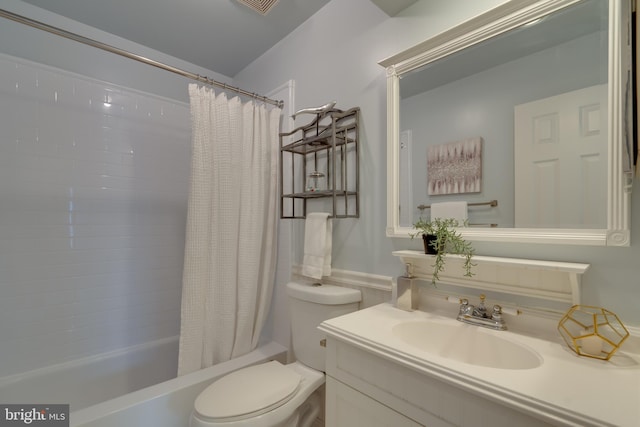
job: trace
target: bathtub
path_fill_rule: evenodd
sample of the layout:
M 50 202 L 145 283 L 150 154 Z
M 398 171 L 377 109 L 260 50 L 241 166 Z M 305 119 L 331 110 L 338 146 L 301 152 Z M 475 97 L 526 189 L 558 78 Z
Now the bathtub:
M 275 359 L 284 363 L 286 358 L 286 348 L 276 343 L 272 342 L 259 347 L 251 353 L 221 364 L 166 381 L 77 411 L 72 411 L 69 424 L 73 427 L 136 427 L 143 426 L 166 427 L 187 427 L 188 419 L 197 395 L 213 381 L 228 373 L 243 367 Z
M 65 363 L 55 365 L 13 376 L 0 379 L 0 402 L 21 404 L 30 403 L 60 403 L 69 404 L 72 412 L 170 379 L 176 377 L 178 350 L 178 336 L 167 338 Z
M 286 348 L 274 342 L 263 345 L 246 355 L 218 365 L 176 378 L 178 338 L 173 337 L 94 357 L 55 366 L 0 380 L 0 403 L 70 403 L 70 425 L 92 427 L 136 427 L 142 425 L 151 425 L 159 427 L 175 427 L 186 426 L 196 396 L 215 379 L 242 367 L 274 359 L 286 362 Z

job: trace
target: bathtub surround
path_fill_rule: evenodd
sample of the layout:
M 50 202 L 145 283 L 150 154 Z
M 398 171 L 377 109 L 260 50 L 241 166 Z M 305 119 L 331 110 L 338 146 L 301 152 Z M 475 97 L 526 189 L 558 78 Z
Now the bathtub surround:
M 239 98 L 228 99 L 225 93 L 216 94 L 215 90 L 191 84 L 189 90 L 191 98 L 192 138 L 191 181 L 189 195 L 182 293 L 182 306 L 178 376 L 217 364 L 247 353 L 256 347 L 270 307 L 276 263 L 277 231 L 277 204 L 278 138 L 281 110 L 251 101 L 243 104 Z
M 186 104 L 93 79 L 2 54 L 0 58 L 0 224 L 0 378 L 179 335 L 180 290 L 189 171 L 189 112 Z

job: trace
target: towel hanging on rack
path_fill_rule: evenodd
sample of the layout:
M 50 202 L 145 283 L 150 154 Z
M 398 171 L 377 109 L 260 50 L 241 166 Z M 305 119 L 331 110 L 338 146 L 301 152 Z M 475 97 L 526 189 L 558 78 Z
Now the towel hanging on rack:
M 440 218 L 445 219 L 452 218 L 458 221 L 462 226 L 468 218 L 467 201 L 457 201 L 455 202 L 449 202 L 433 203 L 431 206 L 431 219 Z
M 322 276 L 329 276 L 331 272 L 332 238 L 332 221 L 329 213 L 322 213 L 318 212 L 308 214 L 305 223 L 305 231 L 304 252 L 302 270 L 302 275 L 317 279 L 321 279 Z

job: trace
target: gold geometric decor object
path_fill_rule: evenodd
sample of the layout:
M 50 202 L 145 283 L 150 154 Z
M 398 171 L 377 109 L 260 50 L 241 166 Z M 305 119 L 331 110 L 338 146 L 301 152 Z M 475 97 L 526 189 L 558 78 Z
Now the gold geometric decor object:
M 275 6 L 278 0 L 236 0 L 239 2 L 249 7 L 260 14 L 265 15 Z
M 559 322 L 558 330 L 568 346 L 579 355 L 608 361 L 630 334 L 615 313 L 600 307 L 581 305 L 573 305 Z

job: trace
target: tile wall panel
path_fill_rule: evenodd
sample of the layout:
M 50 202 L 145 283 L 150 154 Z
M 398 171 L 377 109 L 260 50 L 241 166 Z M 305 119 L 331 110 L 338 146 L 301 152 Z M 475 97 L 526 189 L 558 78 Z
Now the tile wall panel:
M 0 377 L 5 376 L 173 335 L 179 334 L 180 296 L 190 157 L 190 122 L 188 105 L 98 81 L 0 54 Z

